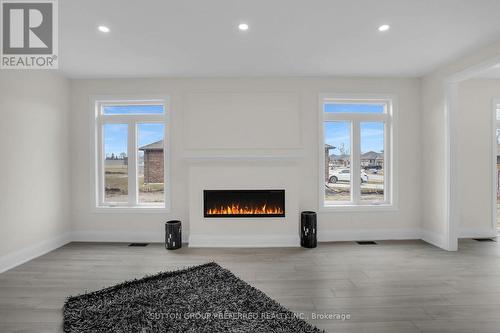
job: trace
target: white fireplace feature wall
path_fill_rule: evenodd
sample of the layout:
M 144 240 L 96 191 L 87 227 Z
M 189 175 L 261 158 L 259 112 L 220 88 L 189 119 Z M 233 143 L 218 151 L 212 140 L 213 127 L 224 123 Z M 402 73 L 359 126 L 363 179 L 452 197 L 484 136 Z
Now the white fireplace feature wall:
M 164 242 L 164 221 L 177 219 L 182 221 L 184 242 L 189 241 L 190 232 L 194 233 L 193 240 L 215 241 L 219 244 L 246 240 L 246 244 L 283 243 L 292 244 L 299 231 L 294 226 L 299 220 L 299 211 L 312 210 L 318 212 L 318 241 L 344 241 L 364 239 L 421 239 L 420 227 L 422 214 L 420 169 L 414 167 L 422 162 L 420 95 L 420 79 L 348 78 L 211 78 L 99 80 L 74 80 L 71 84 L 71 167 L 73 171 L 72 184 L 72 229 L 75 241 Z M 88 96 L 106 96 L 143 97 L 153 95 L 169 96 L 170 141 L 170 190 L 171 208 L 170 212 L 145 214 L 128 212 L 96 213 L 91 202 L 93 188 L 89 170 L 93 157 L 90 153 L 92 138 L 91 127 L 80 124 L 94 124 L 92 105 Z M 341 211 L 325 210 L 320 206 L 319 187 L 320 153 L 322 140 L 319 136 L 320 93 L 375 94 L 394 94 L 398 96 L 398 116 L 397 153 L 393 161 L 401 171 L 395 184 L 398 194 L 398 208 L 390 211 Z M 243 219 L 222 221 L 215 219 L 202 225 L 202 189 L 242 188 L 261 189 L 265 188 L 286 189 L 286 219 Z M 255 168 L 252 179 L 245 171 Z M 209 179 L 215 172 L 216 182 Z M 224 231 L 219 235 L 212 231 Z
M 299 199 L 297 181 L 299 174 L 299 169 L 295 163 L 273 160 L 245 160 L 233 161 L 229 159 L 224 161 L 197 161 L 189 164 L 189 199 L 190 204 L 189 213 L 190 230 L 189 247 L 295 247 L 300 246 L 299 233 Z M 204 218 L 203 190 L 254 189 L 285 189 L 285 217 L 215 218 Z

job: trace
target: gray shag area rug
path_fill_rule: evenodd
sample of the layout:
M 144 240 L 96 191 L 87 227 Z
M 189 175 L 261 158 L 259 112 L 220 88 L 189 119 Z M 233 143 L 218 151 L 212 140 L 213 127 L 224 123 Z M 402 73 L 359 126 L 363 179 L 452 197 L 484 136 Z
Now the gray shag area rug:
M 130 281 L 98 291 L 68 298 L 64 307 L 64 332 L 70 333 L 97 332 L 141 333 L 164 332 L 226 332 L 241 333 L 245 332 L 260 333 L 309 333 L 323 332 L 302 320 L 260 291 L 251 286 L 214 262 L 181 270 L 162 273 L 137 280 Z

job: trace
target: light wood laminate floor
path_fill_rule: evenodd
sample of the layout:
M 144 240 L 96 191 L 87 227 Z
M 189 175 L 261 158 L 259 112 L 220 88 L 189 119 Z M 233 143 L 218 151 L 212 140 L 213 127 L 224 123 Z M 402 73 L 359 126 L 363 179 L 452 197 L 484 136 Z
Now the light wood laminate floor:
M 162 271 L 215 261 L 292 310 L 310 316 L 314 313 L 344 313 L 350 315 L 350 320 L 314 320 L 310 317 L 309 322 L 329 332 L 455 332 L 500 332 L 500 247 L 498 243 L 463 240 L 459 252 L 446 252 L 420 241 L 385 241 L 375 245 L 358 245 L 352 242 L 322 243 L 315 249 L 195 249 L 185 248 L 175 251 L 165 251 L 162 244 L 151 244 L 144 248 L 115 243 L 72 243 L 4 273 L 0 274 L 0 333 L 18 332 L 62 332 L 62 306 L 66 297 L 112 285 L 127 280 Z

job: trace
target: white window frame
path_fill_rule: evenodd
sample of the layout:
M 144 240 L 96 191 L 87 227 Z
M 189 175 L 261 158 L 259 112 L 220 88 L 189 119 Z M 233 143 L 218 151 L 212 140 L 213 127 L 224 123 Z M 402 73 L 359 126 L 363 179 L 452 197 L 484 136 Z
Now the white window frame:
M 92 148 L 92 176 L 93 180 L 92 199 L 92 207 L 94 212 L 115 213 L 140 212 L 153 213 L 165 213 L 170 212 L 171 183 L 170 178 L 170 123 L 169 118 L 170 110 L 167 96 L 95 96 L 91 98 L 93 116 L 91 123 L 93 143 Z M 138 153 L 137 140 L 138 131 L 136 126 L 141 123 L 160 123 L 164 125 L 164 205 L 142 203 L 138 203 L 138 171 L 137 157 Z M 107 203 L 104 199 L 104 148 L 103 135 L 104 125 L 109 123 L 128 124 L 128 146 L 127 150 L 128 162 L 128 202 L 120 203 Z M 146 114 L 106 115 L 102 113 L 103 107 L 112 105 L 163 105 L 164 114 Z
M 319 201 L 319 210 L 327 212 L 354 211 L 390 211 L 397 210 L 397 187 L 395 183 L 397 179 L 397 165 L 396 161 L 397 153 L 397 111 L 397 99 L 396 95 L 376 94 L 344 94 L 326 93 L 320 94 L 319 103 Z M 351 200 L 326 204 L 325 197 L 325 186 L 324 177 L 325 173 L 324 134 L 324 123 L 330 121 L 351 121 Z M 384 122 L 384 201 L 371 201 L 361 200 L 361 190 L 360 177 L 352 177 L 361 173 L 360 152 L 360 122 Z M 328 113 L 323 111 L 326 103 L 359 104 L 384 104 L 386 109 L 385 113 Z

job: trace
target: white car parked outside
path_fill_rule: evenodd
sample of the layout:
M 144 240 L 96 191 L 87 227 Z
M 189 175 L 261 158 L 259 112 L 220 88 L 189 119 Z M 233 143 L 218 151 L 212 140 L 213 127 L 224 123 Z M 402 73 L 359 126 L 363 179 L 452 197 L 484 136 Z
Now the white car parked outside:
M 335 168 L 337 169 L 330 170 L 329 173 L 329 182 L 332 183 L 337 183 L 338 181 L 342 181 L 349 182 L 351 177 L 350 176 L 350 169 L 348 168 Z M 368 181 L 368 175 L 363 171 L 360 172 L 361 179 L 361 183 L 369 182 Z

